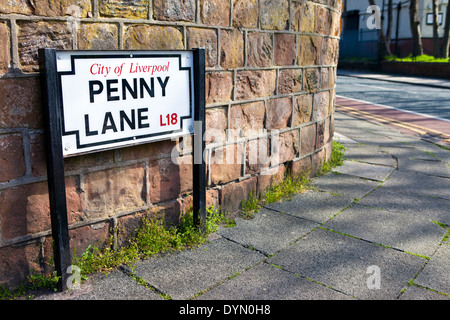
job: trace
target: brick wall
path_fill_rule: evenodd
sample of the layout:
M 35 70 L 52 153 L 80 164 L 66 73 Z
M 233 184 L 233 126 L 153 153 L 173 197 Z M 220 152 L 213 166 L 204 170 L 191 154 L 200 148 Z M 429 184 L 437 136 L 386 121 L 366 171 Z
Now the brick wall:
M 208 178 L 207 202 L 230 212 L 238 211 L 240 203 L 252 191 L 262 192 L 290 168 L 295 173 L 307 170 L 315 171 L 318 165 L 329 157 L 333 132 L 333 118 L 341 0 L 87 0 L 10 0 L 0 3 L 0 283 L 11 287 L 18 284 L 31 270 L 45 271 L 52 252 L 40 92 L 37 49 L 43 47 L 86 50 L 111 49 L 186 49 L 205 46 L 207 67 L 206 84 L 207 112 L 207 134 Z M 68 214 L 72 249 L 80 253 L 91 243 L 101 244 L 108 236 L 111 228 L 120 223 L 130 231 L 144 212 L 164 212 L 169 224 L 177 224 L 182 211 L 191 204 L 192 175 L 190 139 L 154 143 L 65 159 Z

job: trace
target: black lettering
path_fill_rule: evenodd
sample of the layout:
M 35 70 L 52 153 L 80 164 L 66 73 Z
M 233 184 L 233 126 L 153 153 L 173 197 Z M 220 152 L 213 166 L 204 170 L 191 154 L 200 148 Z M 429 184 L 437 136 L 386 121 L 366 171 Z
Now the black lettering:
M 99 94 L 102 92 L 104 87 L 103 86 L 102 82 L 98 80 L 92 80 L 90 81 L 89 82 L 89 87 L 90 103 L 93 103 L 94 101 L 94 95 Z M 98 86 L 98 90 L 94 90 L 94 85 Z
M 124 131 L 124 123 L 127 122 L 127 123 L 130 128 L 130 129 L 134 130 L 136 127 L 135 111 L 133 108 L 131 111 L 131 119 L 129 118 L 125 112 L 126 111 L 120 111 L 120 125 L 121 131 Z
M 111 80 L 106 80 L 107 92 L 107 101 L 115 101 L 120 100 L 120 96 L 112 96 L 113 91 L 114 92 L 118 92 L 118 88 L 117 87 L 113 87 L 110 85 L 115 84 L 119 83 L 118 82 L 118 79 L 109 79 Z
M 160 77 L 157 77 L 157 78 L 162 90 L 162 96 L 165 96 L 166 94 L 165 90 L 169 79 L 171 77 L 166 77 L 163 83 Z
M 144 96 L 144 87 L 149 95 L 151 96 L 149 97 L 154 97 L 154 79 L 152 76 L 150 79 L 150 88 L 145 80 L 146 79 L 140 78 L 140 98 L 143 98 Z
M 105 134 L 106 130 L 112 130 L 115 132 L 117 132 L 117 128 L 116 126 L 111 112 L 106 112 L 105 115 L 102 132 L 102 134 Z M 107 123 L 109 122 L 110 124 Z
M 133 88 L 132 88 L 126 79 L 122 79 L 122 88 L 123 100 L 126 100 L 126 93 L 127 91 L 132 95 L 133 99 L 137 99 L 137 80 L 135 77 L 133 80 Z
M 138 127 L 139 129 L 146 128 L 150 127 L 150 124 L 146 123 L 143 123 L 143 121 L 148 119 L 148 116 L 142 115 L 142 113 L 147 112 L 148 112 L 148 108 L 140 108 L 142 109 L 138 109 Z
M 87 114 L 84 115 L 85 123 L 85 128 L 86 136 L 91 136 L 98 135 L 98 131 L 90 131 L 89 122 L 89 115 Z

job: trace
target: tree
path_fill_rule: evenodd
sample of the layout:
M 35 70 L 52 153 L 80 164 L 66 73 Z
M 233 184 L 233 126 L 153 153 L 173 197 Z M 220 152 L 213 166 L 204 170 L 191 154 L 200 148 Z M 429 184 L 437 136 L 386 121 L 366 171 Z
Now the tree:
M 434 56 L 439 58 L 440 54 L 439 33 L 438 29 L 439 27 L 439 18 L 438 20 L 439 15 L 439 11 L 438 0 L 432 0 L 433 14 L 433 40 Z
M 383 21 L 381 21 L 381 28 L 379 29 L 378 52 L 378 57 L 382 59 L 387 55 L 392 55 L 390 44 L 392 36 L 393 24 L 393 0 L 389 0 L 388 5 L 388 22 L 386 34 L 384 33 L 383 26 Z M 369 4 L 376 7 L 375 0 L 368 0 Z M 380 9 L 384 11 L 384 8 Z
M 420 25 L 420 21 L 418 15 L 418 0 L 411 0 L 409 10 L 411 31 L 413 39 L 413 51 L 412 53 L 413 57 L 423 55 L 423 49 L 421 35 Z
M 450 33 L 450 4 L 447 5 L 446 14 L 444 31 L 443 44 L 442 42 L 441 53 L 441 57 L 446 58 L 450 57 L 449 56 Z

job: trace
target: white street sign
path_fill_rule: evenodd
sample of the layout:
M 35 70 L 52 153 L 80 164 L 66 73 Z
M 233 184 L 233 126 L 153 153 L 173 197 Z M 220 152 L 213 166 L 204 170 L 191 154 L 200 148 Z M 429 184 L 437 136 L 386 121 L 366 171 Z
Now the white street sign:
M 57 51 L 57 70 L 60 82 L 63 127 L 62 140 L 64 157 L 162 140 L 193 134 L 194 130 L 194 88 L 193 55 L 192 51 L 105 51 L 101 52 L 85 51 Z

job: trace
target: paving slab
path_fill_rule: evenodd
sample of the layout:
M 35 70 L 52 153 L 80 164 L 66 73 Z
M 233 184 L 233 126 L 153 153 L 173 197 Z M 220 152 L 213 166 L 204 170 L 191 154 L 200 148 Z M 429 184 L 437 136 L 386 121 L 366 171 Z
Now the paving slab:
M 312 185 L 319 189 L 319 190 L 344 196 L 347 196 L 354 199 L 362 197 L 380 185 L 380 182 L 373 181 L 365 179 L 350 175 L 333 172 L 330 172 L 320 177 L 314 178 L 312 181 Z
M 443 293 L 450 294 L 450 245 L 446 244 L 442 244 L 431 258 L 422 271 L 414 281 L 416 284 L 430 288 Z
M 197 298 L 199 300 L 351 300 L 352 297 L 308 280 L 292 273 L 280 269 L 265 263 L 262 263 L 248 270 L 212 289 Z
M 324 227 L 359 238 L 372 242 L 384 245 L 404 251 L 429 257 L 433 254 L 440 244 L 447 231 L 428 219 L 413 219 L 406 215 L 377 209 L 369 208 L 355 204 L 332 219 L 322 226 Z
M 398 166 L 399 170 L 406 171 L 412 171 L 434 176 L 450 178 L 450 169 L 448 165 L 444 162 L 437 159 L 428 159 L 420 154 L 420 157 L 408 158 L 402 158 L 398 159 Z
M 405 293 L 404 293 L 400 296 L 400 300 L 450 300 L 450 296 L 439 293 L 426 288 L 425 288 L 412 285 L 407 288 Z
M 413 278 L 421 269 L 426 259 L 340 234 L 321 229 L 317 229 L 306 237 L 301 239 L 288 248 L 266 261 L 279 266 L 285 270 L 292 272 L 360 299 L 396 299 L 409 280 Z M 375 280 L 379 277 L 380 283 Z
M 450 226 L 450 216 L 449 212 L 450 204 L 450 200 L 435 198 L 423 195 L 405 194 L 401 192 L 397 192 L 391 188 L 385 188 L 382 186 L 361 199 L 357 204 L 362 205 L 410 215 L 411 217 L 416 216 L 420 218 L 424 218 L 446 224 Z
M 172 253 L 161 256 L 156 256 L 144 261 L 136 263 L 135 271 L 135 275 L 144 280 L 149 284 L 153 286 L 163 293 L 168 295 L 173 299 L 189 299 L 225 280 L 229 277 L 259 263 L 267 257 L 255 251 L 245 248 L 240 245 L 222 238 L 220 238 L 192 250 L 187 250 L 180 252 Z
M 394 192 L 403 193 L 409 195 L 425 195 L 442 198 L 450 200 L 450 179 L 428 175 L 417 172 L 399 171 L 394 171 L 383 185 L 383 190 L 389 190 L 389 192 Z
M 380 181 L 384 181 L 394 170 L 394 168 L 384 166 L 358 162 L 354 161 L 344 160 L 343 165 L 332 170 L 335 172 L 352 175 L 354 176 Z
M 350 145 L 346 146 L 345 155 L 345 159 L 350 160 L 372 164 L 382 165 L 391 167 L 395 167 L 396 163 L 395 159 L 385 152 L 376 146 L 365 145 L 361 145 Z
M 329 219 L 352 203 L 354 199 L 350 197 L 334 195 L 326 192 L 314 191 L 309 191 L 304 193 L 293 196 L 291 200 L 287 200 L 271 204 L 265 206 L 266 208 L 289 214 L 315 222 L 322 223 Z
M 115 270 L 108 274 L 96 273 L 98 274 L 89 275 L 89 279 L 76 289 L 60 293 L 54 293 L 37 297 L 36 300 L 165 300 L 156 292 L 143 286 L 120 270 Z
M 266 255 L 271 255 L 282 249 L 286 248 L 290 243 L 296 240 L 318 226 L 318 223 L 306 220 L 290 215 L 262 208 L 260 212 L 256 213 L 254 219 L 248 220 L 236 218 L 236 226 L 232 228 L 221 228 L 217 233 L 222 236 L 245 247 L 250 247 Z

